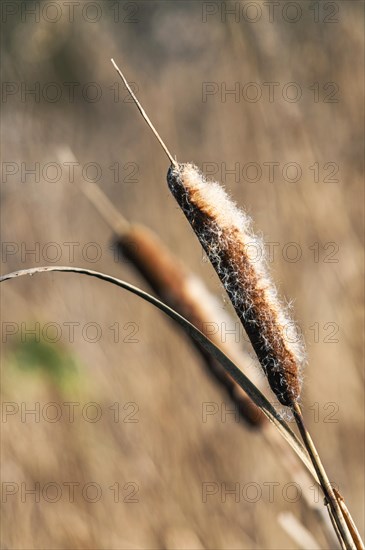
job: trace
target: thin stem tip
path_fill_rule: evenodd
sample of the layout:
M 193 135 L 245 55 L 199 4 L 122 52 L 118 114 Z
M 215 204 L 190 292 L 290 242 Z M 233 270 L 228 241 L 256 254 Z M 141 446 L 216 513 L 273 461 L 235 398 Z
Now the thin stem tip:
M 115 62 L 113 58 L 110 59 L 115 69 L 120 77 L 123 81 L 129 93 L 136 105 L 142 116 L 152 131 L 162 147 L 170 161 L 172 165 L 177 166 L 177 163 L 170 152 L 160 136 L 143 108 L 141 104 L 132 90 L 127 80 Z

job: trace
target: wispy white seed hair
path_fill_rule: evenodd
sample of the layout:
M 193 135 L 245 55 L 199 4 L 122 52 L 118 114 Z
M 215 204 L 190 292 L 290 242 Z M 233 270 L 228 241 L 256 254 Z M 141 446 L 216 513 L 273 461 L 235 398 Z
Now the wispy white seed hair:
M 219 183 L 207 180 L 197 167 L 191 164 L 180 164 L 170 166 L 167 178 L 170 189 L 191 225 L 220 279 L 248 335 L 272 389 L 281 403 L 291 407 L 299 398 L 301 386 L 301 371 L 306 358 L 302 340 L 287 310 L 278 298 L 277 290 L 268 273 L 263 243 L 261 239 L 253 234 L 251 220 L 247 214 L 236 206 Z

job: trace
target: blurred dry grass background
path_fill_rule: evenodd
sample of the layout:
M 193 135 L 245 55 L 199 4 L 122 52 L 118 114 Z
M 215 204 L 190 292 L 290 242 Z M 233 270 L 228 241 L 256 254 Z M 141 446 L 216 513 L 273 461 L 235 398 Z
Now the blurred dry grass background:
M 128 219 L 145 223 L 219 296 L 223 307 L 229 309 L 212 268 L 203 259 L 198 244 L 168 190 L 164 179 L 169 164 L 132 104 L 124 101 L 125 93 L 108 59 L 113 56 L 139 90 L 138 95 L 169 148 L 179 160 L 227 165 L 272 162 L 298 162 L 304 174 L 298 183 L 288 183 L 277 173 L 274 183 L 268 183 L 267 172 L 255 183 L 227 176 L 225 184 L 236 200 L 248 210 L 267 241 L 279 243 L 271 266 L 284 296 L 295 301 L 294 314 L 304 332 L 309 350 L 303 397 L 304 412 L 330 476 L 340 488 L 362 532 L 364 471 L 362 336 L 363 323 L 362 252 L 363 236 L 363 2 L 339 2 L 338 24 L 315 23 L 308 2 L 297 2 L 303 13 L 298 23 L 288 23 L 280 16 L 282 1 L 272 24 L 264 7 L 260 22 L 221 20 L 219 12 L 202 22 L 202 2 L 119 2 L 120 21 L 115 23 L 110 2 L 100 2 L 103 14 L 99 21 L 91 24 L 76 8 L 74 22 L 68 22 L 64 3 L 60 1 L 63 17 L 56 23 L 10 15 L 2 29 L 2 81 L 27 84 L 56 82 L 64 90 L 62 100 L 53 103 L 13 94 L 2 104 L 2 161 L 27 164 L 59 162 L 59 152 L 69 146 L 82 166 L 89 162 L 99 163 L 103 173 L 99 184 Z M 98 281 L 72 275 L 54 274 L 4 283 L 1 289 L 3 323 L 58 323 L 63 329 L 59 344 L 21 344 L 19 335 L 7 338 L 2 351 L 2 400 L 33 408 L 35 403 L 61 403 L 64 418 L 56 424 L 15 414 L 2 423 L 2 482 L 26 483 L 27 488 L 52 482 L 98 483 L 104 492 L 98 503 L 87 503 L 76 488 L 74 504 L 68 502 L 66 489 L 58 503 L 11 495 L 3 505 L 2 548 L 126 548 L 284 549 L 297 547 L 278 524 L 278 513 L 292 510 L 325 545 L 317 524 L 301 500 L 292 504 L 283 497 L 284 486 L 291 480 L 258 432 L 243 429 L 230 415 L 224 423 L 216 416 L 202 423 L 202 402 L 222 403 L 224 397 L 200 367 L 201 360 L 184 335 L 160 313 L 138 299 Z M 43 249 L 48 242 L 58 243 L 62 252 L 59 264 L 71 264 L 66 243 L 78 243 L 73 264 L 100 270 L 143 286 L 142 278 L 126 262 L 116 263 L 110 250 L 110 231 L 76 187 L 82 171 L 76 167 L 74 184 L 69 181 L 66 168 L 57 183 L 28 176 L 23 184 L 19 173 L 2 182 L 2 242 Z M 259 102 L 220 100 L 220 93 L 202 102 L 202 82 L 260 84 L 264 94 Z M 230 497 L 223 503 L 218 493 L 202 503 L 202 482 L 258 484 L 263 496 L 256 502 Z M 2 272 L 49 263 L 46 258 L 23 257 L 18 253 L 2 260 Z M 110 485 L 138 483 L 138 503 L 114 502 Z M 113 422 L 112 403 L 119 402 L 123 419 L 123 404 L 134 401 L 138 406 L 137 423 Z M 138 164 L 137 183 L 114 182 L 110 166 L 119 161 L 122 180 L 127 174 L 125 163 Z M 85 422 L 78 411 L 87 402 L 98 402 L 104 414 L 98 423 Z M 281 90 L 287 82 L 297 82 L 303 90 L 303 98 L 294 104 L 282 99 Z M 96 344 L 84 341 L 80 328 L 91 321 L 99 324 L 104 334 Z M 95 104 L 84 100 L 79 90 L 87 82 L 97 82 L 103 95 Z M 82 246 L 92 241 L 101 246 L 102 257 L 94 264 L 81 254 Z M 298 244 L 303 255 L 297 263 L 286 261 L 281 252 L 290 241 Z M 338 103 L 323 103 L 325 82 L 338 83 Z M 327 161 L 339 165 L 338 183 L 322 182 Z M 326 263 L 324 245 L 330 242 L 337 244 L 336 263 Z M 74 423 L 68 422 L 64 402 L 79 402 Z M 130 333 L 126 323 L 138 325 L 137 343 L 121 341 Z M 74 102 L 69 102 L 64 82 L 78 82 Z M 263 82 L 280 82 L 271 104 Z M 315 103 L 309 85 L 319 81 L 321 101 Z M 74 343 L 67 336 L 66 322 L 77 322 Z M 320 182 L 314 182 L 310 167 L 317 161 L 321 167 Z M 115 344 L 110 326 L 119 322 L 121 342 Z M 110 87 L 119 82 L 120 102 L 114 102 Z M 332 325 L 338 325 L 337 343 L 328 343 Z M 270 502 L 268 484 L 278 481 L 274 502 Z M 314 261 L 313 243 L 319 243 L 319 262 Z M 136 8 L 135 23 L 122 22 Z M 319 327 L 319 341 L 315 343 L 313 324 Z M 335 423 L 324 422 L 333 409 Z

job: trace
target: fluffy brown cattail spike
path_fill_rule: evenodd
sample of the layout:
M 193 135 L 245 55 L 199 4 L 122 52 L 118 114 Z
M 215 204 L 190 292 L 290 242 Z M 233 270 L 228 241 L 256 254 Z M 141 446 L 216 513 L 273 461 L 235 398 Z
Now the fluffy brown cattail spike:
M 301 390 L 300 369 L 304 361 L 303 347 L 297 335 L 289 341 L 287 331 L 293 331 L 294 324 L 287 315 L 277 296 L 276 288 L 267 274 L 265 262 L 253 260 L 250 256 L 250 245 L 263 252 L 262 242 L 251 233 L 251 222 L 247 215 L 236 207 L 219 184 L 215 182 L 208 182 L 193 164 L 178 164 L 171 154 L 136 97 L 120 69 L 112 59 L 112 63 L 128 90 L 142 116 L 153 132 L 171 162 L 167 179 L 171 190 L 194 230 L 221 280 L 240 319 L 248 335 L 272 389 L 281 403 L 290 407 L 297 402 Z
M 298 335 L 288 334 L 289 329 L 293 332 L 294 325 L 278 298 L 275 286 L 268 275 L 265 262 L 262 258 L 264 248 L 262 241 L 252 234 L 250 218 L 232 202 L 220 184 L 206 180 L 199 170 L 193 164 L 178 164 L 170 167 L 167 178 L 169 187 L 192 227 L 225 288 L 232 303 L 247 333 L 273 391 L 281 403 L 286 406 L 292 406 L 299 398 L 301 386 L 300 373 L 304 360 L 304 352 L 302 343 Z M 258 251 L 261 258 L 257 259 Z

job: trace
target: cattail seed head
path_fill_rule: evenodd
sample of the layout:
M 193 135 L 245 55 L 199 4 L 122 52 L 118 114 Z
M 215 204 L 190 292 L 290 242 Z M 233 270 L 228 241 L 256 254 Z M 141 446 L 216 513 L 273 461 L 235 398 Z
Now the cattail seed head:
M 301 386 L 300 373 L 305 357 L 302 341 L 296 332 L 295 326 L 278 297 L 276 287 L 268 275 L 262 241 L 252 233 L 251 221 L 247 214 L 236 206 L 219 183 L 206 180 L 197 167 L 191 164 L 180 164 L 170 167 L 167 177 L 169 187 L 192 227 L 219 277 L 245 329 L 273 391 L 281 403 L 286 406 L 292 406 L 299 398 Z

